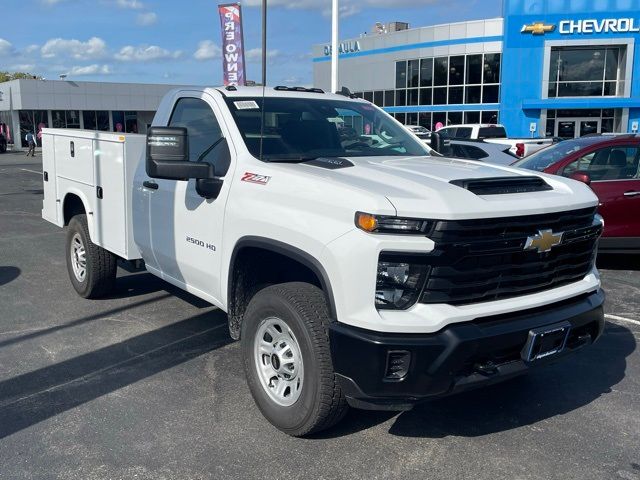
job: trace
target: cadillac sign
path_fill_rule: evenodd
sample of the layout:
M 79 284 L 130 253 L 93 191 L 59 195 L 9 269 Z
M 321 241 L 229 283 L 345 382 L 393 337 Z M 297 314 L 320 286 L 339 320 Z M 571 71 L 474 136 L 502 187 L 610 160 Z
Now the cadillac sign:
M 344 42 L 339 44 L 338 49 L 338 54 L 353 53 L 358 52 L 361 50 L 359 41 L 350 41 Z M 331 45 L 324 45 L 324 55 L 329 57 L 332 53 L 332 49 Z

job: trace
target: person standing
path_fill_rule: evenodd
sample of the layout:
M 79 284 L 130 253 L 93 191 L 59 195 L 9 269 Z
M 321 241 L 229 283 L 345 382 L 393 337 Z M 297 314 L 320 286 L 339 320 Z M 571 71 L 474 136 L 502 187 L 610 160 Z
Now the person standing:
M 27 153 L 27 156 L 31 155 L 33 157 L 35 156 L 36 140 L 36 136 L 32 133 L 34 132 L 28 132 L 25 136 L 25 141 L 27 142 L 29 149 Z

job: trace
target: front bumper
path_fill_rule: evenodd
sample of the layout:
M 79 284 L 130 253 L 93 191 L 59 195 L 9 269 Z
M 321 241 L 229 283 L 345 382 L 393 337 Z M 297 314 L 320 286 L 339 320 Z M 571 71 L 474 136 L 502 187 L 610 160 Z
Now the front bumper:
M 547 364 L 591 344 L 601 335 L 604 328 L 604 291 L 598 290 L 572 299 L 528 310 L 480 318 L 462 323 L 452 324 L 433 334 L 404 334 L 375 332 L 337 323 L 331 326 L 330 332 L 333 366 L 348 401 L 353 407 L 373 409 L 404 410 L 425 399 L 455 393 L 479 386 L 498 382 L 520 374 L 532 367 Z M 531 330 L 565 321 L 571 325 L 564 350 L 547 358 L 529 362 L 520 357 Z M 408 352 L 407 373 L 399 380 L 389 375 L 390 352 Z

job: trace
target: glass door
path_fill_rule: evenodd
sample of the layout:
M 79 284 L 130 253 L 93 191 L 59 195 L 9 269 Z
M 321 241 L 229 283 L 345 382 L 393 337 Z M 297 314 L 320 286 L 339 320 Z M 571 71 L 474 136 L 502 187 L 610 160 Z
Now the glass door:
M 555 130 L 555 136 L 563 138 L 576 138 L 590 134 L 601 133 L 601 118 L 585 117 L 583 118 L 560 118 L 556 119 Z

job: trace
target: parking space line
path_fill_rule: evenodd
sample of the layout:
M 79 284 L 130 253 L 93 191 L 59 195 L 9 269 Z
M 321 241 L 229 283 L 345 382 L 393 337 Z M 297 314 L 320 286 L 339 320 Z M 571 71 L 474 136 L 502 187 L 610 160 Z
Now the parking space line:
M 609 314 L 604 314 L 605 318 L 615 320 L 631 323 L 640 326 L 640 321 L 639 321 L 618 316 Z
M 27 172 L 34 173 L 40 175 L 43 173 L 38 171 L 22 168 L 20 170 Z

